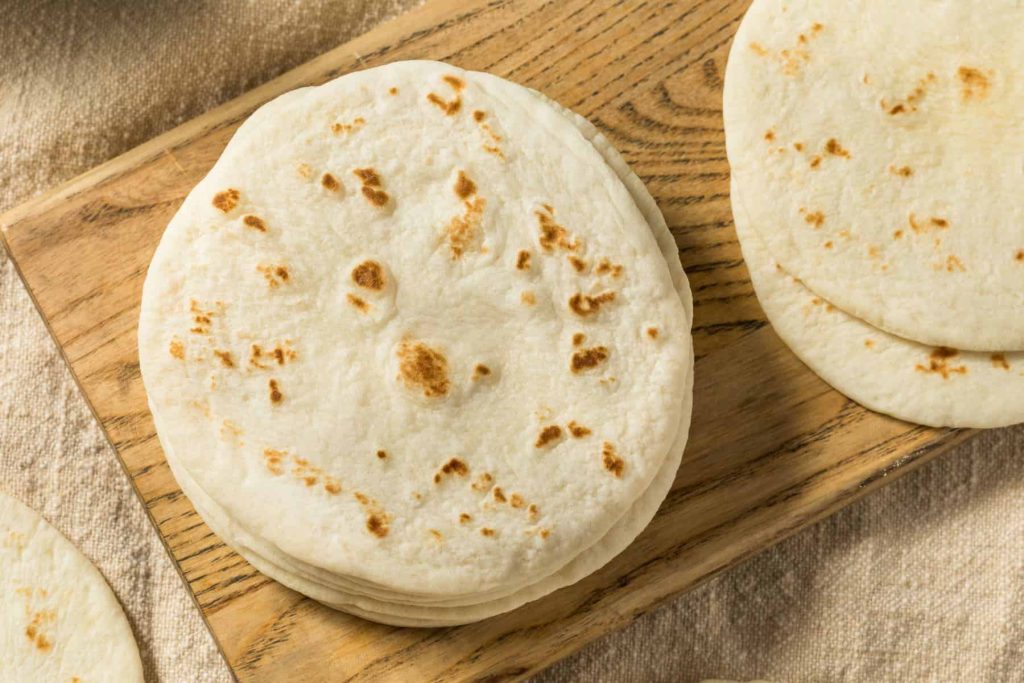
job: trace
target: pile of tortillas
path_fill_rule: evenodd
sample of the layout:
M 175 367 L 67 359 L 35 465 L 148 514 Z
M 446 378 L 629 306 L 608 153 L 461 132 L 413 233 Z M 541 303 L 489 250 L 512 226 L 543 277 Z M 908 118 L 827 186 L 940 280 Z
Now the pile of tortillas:
M 116 598 L 100 573 L 80 551 L 36 513 L 8 495 L 0 493 L 0 670 L 0 680 L 13 682 L 50 681 L 85 683 L 92 681 L 143 682 L 140 656 L 129 624 Z
M 422 61 L 394 63 L 286 94 L 259 109 L 241 126 L 208 176 L 191 192 L 163 236 L 146 279 L 139 331 L 142 374 L 162 446 L 178 481 L 208 525 L 263 573 L 327 605 L 385 623 L 424 626 L 466 623 L 512 609 L 591 574 L 624 549 L 648 524 L 671 486 L 686 443 L 692 402 L 691 299 L 675 244 L 654 201 L 615 151 L 589 123 L 532 91 L 487 74 Z
M 736 228 L 757 294 L 776 331 L 804 362 L 836 388 L 867 407 L 913 422 L 936 426 L 995 427 L 1024 421 L 1024 154 L 1023 9 L 1014 2 L 942 0 L 815 2 L 808 0 L 754 0 L 731 49 L 725 84 L 725 122 Z

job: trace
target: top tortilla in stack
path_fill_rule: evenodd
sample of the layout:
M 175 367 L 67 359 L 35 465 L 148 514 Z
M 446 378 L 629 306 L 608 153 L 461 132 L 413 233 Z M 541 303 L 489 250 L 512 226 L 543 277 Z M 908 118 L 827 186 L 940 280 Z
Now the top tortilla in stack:
M 1024 85 L 1019 77 L 1024 51 L 1021 28 L 1024 10 L 1016 2 L 939 0 L 820 2 L 781 0 L 755 0 L 739 30 L 731 53 L 725 89 L 725 116 L 728 152 L 734 178 L 756 234 L 784 269 L 833 305 L 890 333 L 926 344 L 964 350 L 1004 352 L 1024 349 L 1024 207 L 1019 197 L 1024 181 L 1024 135 L 1021 128 Z
M 664 462 L 682 423 L 690 371 L 689 321 L 657 244 L 628 189 L 571 121 L 524 89 L 499 79 L 430 62 L 407 62 L 353 74 L 316 89 L 297 90 L 260 109 L 242 126 L 211 173 L 192 192 L 166 232 L 146 282 L 139 333 L 143 374 L 162 441 L 192 480 L 228 517 L 296 562 L 321 569 L 360 590 L 430 600 L 501 595 L 552 574 L 602 538 L 648 488 Z

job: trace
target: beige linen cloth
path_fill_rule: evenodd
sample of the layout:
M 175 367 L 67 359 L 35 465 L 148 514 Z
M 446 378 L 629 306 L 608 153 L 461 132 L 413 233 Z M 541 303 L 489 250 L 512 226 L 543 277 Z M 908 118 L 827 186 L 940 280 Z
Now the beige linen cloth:
M 543 681 L 694 681 L 702 678 L 767 679 L 777 681 L 1020 681 L 1024 679 L 1024 429 L 991 432 L 850 508 L 588 647 L 540 675 Z M 0 1 L 0 209 L 7 208 L 128 149 L 356 35 L 418 0 L 137 2 L 133 0 Z M 231 677 L 191 600 L 8 261 L 0 253 L 0 486 L 39 510 L 97 562 L 125 606 L 141 646 L 149 679 L 164 681 L 228 681 Z

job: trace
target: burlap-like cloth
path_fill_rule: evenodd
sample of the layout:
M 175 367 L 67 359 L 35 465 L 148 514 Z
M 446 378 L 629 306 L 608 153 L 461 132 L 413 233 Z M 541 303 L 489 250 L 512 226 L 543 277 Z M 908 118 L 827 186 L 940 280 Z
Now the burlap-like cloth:
M 919 680 L 1024 681 L 1024 480 L 1024 430 L 995 431 L 634 623 L 627 630 L 604 638 L 544 673 L 540 680 L 689 681 L 707 677 L 866 681 Z M 0 3 L 0 209 L 7 208 L 124 151 L 344 41 L 418 0 L 137 2 L 115 0 L 32 2 Z M 108 577 L 133 622 L 150 679 L 165 681 L 230 681 L 230 676 L 186 591 L 9 263 L 0 254 L 0 485 L 42 512 L 86 552 Z

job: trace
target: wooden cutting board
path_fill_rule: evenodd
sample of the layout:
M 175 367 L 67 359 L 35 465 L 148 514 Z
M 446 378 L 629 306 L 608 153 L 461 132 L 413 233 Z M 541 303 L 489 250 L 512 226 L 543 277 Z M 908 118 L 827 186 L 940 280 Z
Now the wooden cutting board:
M 667 599 L 814 522 L 969 436 L 971 432 L 925 429 L 869 413 L 832 390 L 795 359 L 770 329 L 753 294 L 730 219 L 729 178 L 721 121 L 721 89 L 727 49 L 748 1 L 538 0 L 435 0 L 0 217 L 6 247 L 238 678 L 245 681 L 320 680 L 518 679 L 527 676 Z M 189 190 L 210 168 L 241 121 L 259 105 L 287 90 L 324 81 L 362 67 L 408 58 L 431 58 L 496 73 L 541 91 L 592 120 L 622 152 L 659 201 L 678 244 L 695 296 L 696 400 L 691 440 L 678 479 L 655 521 L 628 550 L 597 574 L 536 604 L 479 624 L 440 630 L 399 629 L 373 624 L 327 609 L 261 576 L 208 530 L 175 483 L 156 440 L 139 373 L 135 331 L 143 278 L 163 229 Z

